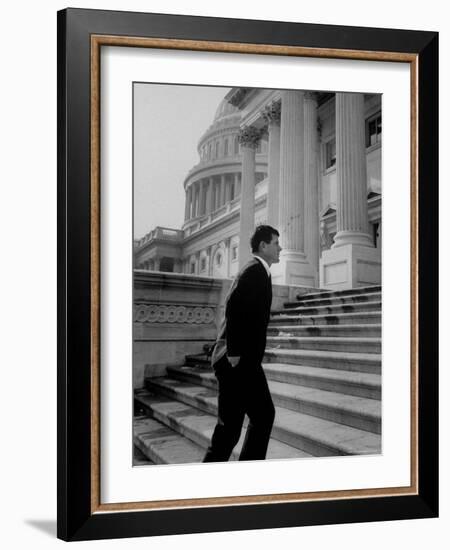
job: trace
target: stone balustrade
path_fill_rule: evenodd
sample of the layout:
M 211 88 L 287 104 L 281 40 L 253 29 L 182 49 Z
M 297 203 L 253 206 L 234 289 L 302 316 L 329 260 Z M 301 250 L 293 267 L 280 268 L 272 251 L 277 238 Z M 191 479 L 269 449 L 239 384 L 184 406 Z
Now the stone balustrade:
M 216 279 L 176 273 L 151 272 L 136 270 L 134 274 L 133 335 L 134 344 L 133 349 L 134 356 L 133 381 L 135 389 L 143 386 L 144 377 L 164 375 L 167 365 L 183 365 L 185 354 L 200 353 L 204 344 L 212 344 L 215 340 L 223 309 L 223 303 L 232 281 L 228 279 Z

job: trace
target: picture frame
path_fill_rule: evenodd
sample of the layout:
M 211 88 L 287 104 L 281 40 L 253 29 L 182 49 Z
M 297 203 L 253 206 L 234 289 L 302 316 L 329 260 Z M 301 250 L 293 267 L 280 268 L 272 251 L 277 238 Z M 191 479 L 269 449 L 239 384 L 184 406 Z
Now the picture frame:
M 58 11 L 58 537 L 64 540 L 82 540 L 343 523 L 434 517 L 438 516 L 438 289 L 437 281 L 438 121 L 438 34 L 433 32 L 353 27 L 76 9 Z M 409 487 L 304 493 L 292 493 L 182 500 L 150 500 L 143 502 L 124 502 L 111 506 L 100 501 L 100 369 L 100 219 L 102 215 L 100 197 L 100 50 L 105 46 L 236 53 L 335 59 L 355 59 L 409 64 L 411 71 L 411 414 L 411 483 Z

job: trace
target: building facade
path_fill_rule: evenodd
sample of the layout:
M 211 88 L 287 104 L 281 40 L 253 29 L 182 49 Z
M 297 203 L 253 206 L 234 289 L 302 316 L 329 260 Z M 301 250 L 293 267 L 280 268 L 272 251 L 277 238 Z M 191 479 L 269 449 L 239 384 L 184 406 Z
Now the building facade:
M 183 273 L 220 278 L 233 277 L 250 257 L 249 238 L 257 224 L 266 223 L 278 228 L 283 249 L 279 264 L 272 266 L 273 283 L 333 289 L 342 289 L 381 283 L 381 95 L 232 88 L 217 107 L 213 122 L 198 142 L 199 161 L 187 174 L 183 184 L 185 192 L 185 220 L 181 229 L 157 227 L 135 243 L 135 268 Z

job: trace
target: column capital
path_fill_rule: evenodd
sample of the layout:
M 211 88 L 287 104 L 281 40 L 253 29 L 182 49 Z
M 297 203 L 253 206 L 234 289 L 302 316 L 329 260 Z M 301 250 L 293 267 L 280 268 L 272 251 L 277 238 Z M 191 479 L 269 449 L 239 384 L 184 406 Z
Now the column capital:
M 264 130 L 259 129 L 253 126 L 247 126 L 240 129 L 238 136 L 239 143 L 244 147 L 255 149 L 258 147 L 258 144 L 264 132 Z
M 268 125 L 273 124 L 280 124 L 281 118 L 281 101 L 276 101 L 266 106 L 262 112 L 262 116 L 265 121 Z

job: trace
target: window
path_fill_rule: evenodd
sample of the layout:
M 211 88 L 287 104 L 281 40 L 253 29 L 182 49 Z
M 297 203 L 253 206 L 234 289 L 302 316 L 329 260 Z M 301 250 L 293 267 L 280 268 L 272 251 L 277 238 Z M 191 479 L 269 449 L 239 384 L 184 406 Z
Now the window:
M 201 271 L 205 271 L 206 269 L 206 257 L 202 257 L 201 260 Z
M 366 121 L 366 147 L 370 147 L 378 143 L 381 143 L 382 132 L 381 113 L 379 113 L 374 116 L 370 118 Z
M 209 144 L 208 149 L 208 160 L 211 160 L 211 156 L 212 148 L 211 144 Z
M 232 247 L 232 261 L 236 261 L 237 260 L 238 252 L 238 246 L 236 245 Z
M 225 139 L 224 144 L 224 156 L 228 156 L 228 139 Z
M 332 139 L 325 144 L 325 157 L 326 163 L 325 168 L 328 169 L 334 167 L 336 163 L 336 143 L 335 139 Z
M 191 263 L 190 266 L 190 272 L 191 274 L 195 274 L 195 263 Z
M 219 142 L 216 142 L 215 145 L 215 158 L 219 158 Z
M 222 254 L 220 253 L 219 252 L 216 256 L 216 264 L 219 268 L 221 266 L 222 262 Z

